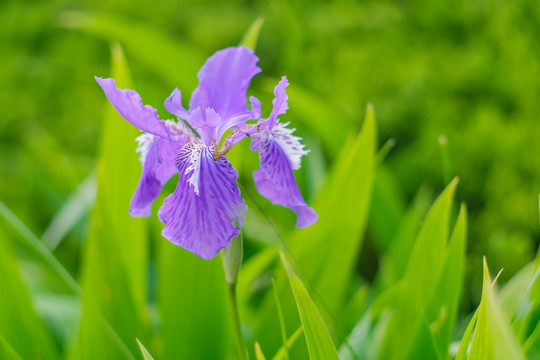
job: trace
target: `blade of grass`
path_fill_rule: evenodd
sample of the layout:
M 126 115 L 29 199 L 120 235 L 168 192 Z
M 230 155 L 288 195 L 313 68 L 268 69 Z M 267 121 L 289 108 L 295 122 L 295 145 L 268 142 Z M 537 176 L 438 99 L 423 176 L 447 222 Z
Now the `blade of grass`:
M 158 305 L 161 317 L 161 331 L 163 342 L 163 354 L 162 359 L 214 359 L 223 358 L 231 350 L 237 351 L 233 346 L 231 313 L 222 263 L 219 257 L 209 260 L 204 260 L 162 238 L 158 238 L 158 275 L 157 279 Z M 208 339 L 212 339 L 212 346 L 208 346 Z
M 138 344 L 142 355 L 144 360 L 154 360 L 154 359 L 151 355 L 146 348 L 138 338 L 136 340 Z
M 464 360 L 467 358 L 471 337 L 475 328 L 478 318 L 479 310 L 477 309 L 471 319 L 469 323 L 461 340 L 459 349 L 457 354 L 455 360 Z
M 266 360 L 266 358 L 263 353 L 259 343 L 257 342 L 255 342 L 255 356 L 256 360 Z
M 63 239 L 75 225 L 94 205 L 96 196 L 96 175 L 92 173 L 80 184 L 64 203 L 47 227 L 42 236 L 42 240 L 50 250 L 54 250 L 60 243 Z
M 506 359 L 513 359 L 517 360 L 526 358 L 522 352 L 521 347 L 507 320 L 500 309 L 494 290 L 494 284 L 496 283 L 491 281 L 486 260 L 484 259 L 484 278 L 481 303 L 478 312 L 478 318 L 470 349 L 468 359 L 472 360 L 489 359 L 501 360 Z
M 463 280 L 465 256 L 465 250 L 467 227 L 467 213 L 465 205 L 462 206 L 447 249 L 442 269 L 438 280 L 430 294 L 424 312 L 424 320 L 421 324 L 419 333 L 415 336 L 413 348 L 409 358 L 427 357 L 429 350 L 440 359 L 445 358 L 448 353 L 456 317 L 458 302 Z
M 293 269 L 291 264 L 283 251 L 281 254 L 281 260 L 289 278 L 290 283 L 296 302 L 300 316 L 311 360 L 323 359 L 326 360 L 339 359 L 334 343 L 320 313 L 317 308 L 305 286 Z
M 251 25 L 246 32 L 240 42 L 240 45 L 244 45 L 253 50 L 255 50 L 260 31 L 264 22 L 264 16 L 259 16 Z
M 103 131 L 97 174 L 98 189 L 95 209 L 92 213 L 92 223 L 89 237 L 85 243 L 83 255 L 82 285 L 84 293 L 82 316 L 77 344 L 72 356 L 76 358 L 85 357 L 98 359 L 106 357 L 123 358 L 133 358 L 139 351 L 135 338 L 145 339 L 148 335 L 149 320 L 146 311 L 147 254 L 146 224 L 143 220 L 132 218 L 128 212 L 129 204 L 141 170 L 135 151 L 135 137 L 141 133 L 121 117 L 111 105 L 107 104 L 105 111 Z M 120 45 L 114 45 L 112 49 L 112 74 L 120 87 L 129 87 L 130 79 L 129 70 Z M 101 314 L 106 321 L 102 321 Z
M 380 358 L 391 358 L 395 359 L 406 358 L 411 350 L 416 332 L 421 324 L 419 316 L 427 304 L 428 298 L 426 294 L 430 293 L 436 285 L 441 271 L 444 258 L 446 244 L 448 237 L 448 230 L 453 196 L 458 182 L 455 178 L 438 198 L 430 210 L 417 238 L 403 277 L 399 286 L 399 293 L 393 305 L 395 310 L 388 327 L 383 345 L 381 349 Z M 410 330 L 403 333 L 405 328 Z
M 279 298 L 279 295 L 277 289 L 276 284 L 274 279 L 272 279 L 272 283 L 275 296 L 276 304 L 280 323 L 282 339 L 283 341 L 284 357 L 287 360 L 289 360 L 289 355 L 287 345 L 287 336 L 286 332 L 285 323 L 283 316 L 281 305 Z
M 0 333 L 0 358 L 4 359 L 17 360 L 23 360 L 22 358 L 11 346 L 4 338 Z
M 44 243 L 37 238 L 7 206 L 0 201 L 0 215 L 5 219 L 7 223 L 15 229 L 20 235 L 19 239 L 24 241 L 24 246 L 36 254 L 51 268 L 73 293 L 80 294 L 80 288 L 78 284 L 69 272 L 62 265 L 45 245 Z
M 347 141 L 339 157 L 314 203 L 314 207 L 319 215 L 318 221 L 308 228 L 295 230 L 287 239 L 287 244 L 282 243 L 283 248 L 288 246 L 308 282 L 313 285 L 313 291 L 317 296 L 328 326 L 331 326 L 329 314 L 336 315 L 344 303 L 348 284 L 354 272 L 354 268 L 363 239 L 363 232 L 366 223 L 375 169 L 376 127 L 373 108 L 368 106 L 365 123 L 358 136 Z M 275 301 L 269 293 L 255 323 L 255 337 L 260 340 L 266 353 L 276 352 L 279 345 L 279 323 L 275 316 Z M 283 313 L 289 330 L 295 329 L 299 326 L 297 311 L 293 305 L 285 274 L 279 268 L 275 277 L 283 307 Z M 291 348 L 291 359 L 295 357 Z
M 1 227 L 0 229 L 0 279 L 2 279 L 2 292 L 4 296 L 0 297 L 0 327 L 1 347 L 6 354 L 14 353 L 25 359 L 57 359 L 59 355 L 58 350 L 49 331 L 42 320 L 36 312 L 32 303 L 29 292 L 24 283 L 19 270 L 19 266 L 12 245 Z
M 296 341 L 302 333 L 303 329 L 301 325 L 289 338 L 284 346 L 281 347 L 272 359 L 273 360 L 279 360 L 286 359 L 285 356 L 288 356 L 288 349 L 289 349 L 294 345 Z

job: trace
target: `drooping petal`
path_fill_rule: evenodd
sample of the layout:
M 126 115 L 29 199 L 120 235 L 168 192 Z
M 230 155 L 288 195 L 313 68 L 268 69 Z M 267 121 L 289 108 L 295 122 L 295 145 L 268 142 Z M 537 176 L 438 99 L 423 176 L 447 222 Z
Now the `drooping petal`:
M 211 259 L 223 248 L 229 246 L 231 238 L 239 234 L 238 227 L 242 225 L 247 208 L 240 195 L 240 191 L 236 183 L 238 173 L 224 156 L 214 161 L 212 155 L 214 149 L 201 142 L 193 141 L 185 145 L 179 153 L 176 162 L 180 176 L 176 191 L 166 198 L 158 213 L 159 220 L 166 225 L 161 234 L 174 243 L 196 254 L 204 259 Z
M 96 80 L 102 88 L 106 96 L 118 112 L 123 117 L 129 122 L 143 131 L 165 138 L 170 138 L 169 130 L 164 121 L 160 121 L 156 109 L 148 105 L 143 105 L 141 97 L 136 91 L 128 89 L 119 89 L 115 87 L 115 79 L 95 77 Z
M 251 149 L 259 152 L 260 165 L 260 169 L 255 171 L 253 175 L 256 186 L 260 194 L 266 197 L 273 203 L 292 209 L 297 215 L 296 227 L 306 227 L 311 225 L 317 220 L 318 216 L 313 209 L 306 204 L 300 192 L 293 174 L 293 169 L 299 168 L 299 160 L 302 155 L 306 153 L 300 144 L 297 137 L 291 135 L 292 131 L 287 129 L 289 133 L 278 130 L 278 134 L 271 133 L 268 129 L 264 133 L 258 134 L 252 137 Z M 279 124 L 275 129 L 283 128 L 282 124 Z
M 230 47 L 219 51 L 213 54 L 206 62 L 198 73 L 199 85 L 192 94 L 190 101 L 190 110 L 200 107 L 201 109 L 212 108 L 225 119 L 248 110 L 246 95 L 247 89 L 253 76 L 262 70 L 256 65 L 259 59 L 251 50 L 244 46 L 238 47 Z
M 141 154 L 140 160 L 143 166 L 143 170 L 137 187 L 131 201 L 129 211 L 132 216 L 139 217 L 149 216 L 151 213 L 151 206 L 153 202 L 159 195 L 163 186 L 177 171 L 175 164 L 176 155 L 183 145 L 182 143 L 170 141 L 164 138 L 145 133 L 138 138 L 139 142 L 139 146 L 138 150 Z

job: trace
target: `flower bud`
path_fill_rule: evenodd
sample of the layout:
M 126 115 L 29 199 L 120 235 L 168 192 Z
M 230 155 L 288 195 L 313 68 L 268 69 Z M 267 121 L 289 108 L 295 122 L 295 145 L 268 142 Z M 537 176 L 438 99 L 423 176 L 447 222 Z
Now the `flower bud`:
M 239 270 L 242 262 L 243 256 L 243 242 L 242 234 L 232 238 L 229 248 L 225 248 L 221 251 L 221 255 L 225 272 L 226 282 L 230 285 L 236 284 Z

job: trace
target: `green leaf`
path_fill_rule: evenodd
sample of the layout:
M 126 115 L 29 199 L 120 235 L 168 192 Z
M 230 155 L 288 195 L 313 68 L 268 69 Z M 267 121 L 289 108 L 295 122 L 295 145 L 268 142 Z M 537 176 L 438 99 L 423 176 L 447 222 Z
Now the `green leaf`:
M 376 127 L 373 106 L 368 106 L 365 121 L 361 131 L 356 138 L 351 138 L 345 142 L 341 153 L 314 203 L 314 207 L 320 216 L 317 222 L 308 228 L 295 230 L 287 239 L 287 243 L 306 279 L 313 286 L 313 290 L 321 304 L 328 326 L 332 327 L 328 313 L 336 317 L 345 303 L 349 283 L 355 271 L 357 256 L 363 240 L 363 234 L 367 218 L 375 169 Z M 279 346 L 279 323 L 276 315 L 274 296 L 268 296 L 255 321 L 255 337 L 260 340 L 266 354 L 276 351 Z M 298 325 L 297 313 L 287 288 L 286 276 L 278 269 L 275 277 L 288 329 L 296 329 Z
M 16 352 L 11 346 L 4 338 L 0 333 L 0 358 L 4 359 L 13 360 L 22 360 L 21 356 L 18 354 Z
M 336 314 L 344 303 L 346 290 L 356 265 L 357 255 L 363 240 L 363 233 L 367 219 L 375 170 L 376 128 L 374 110 L 370 104 L 367 109 L 364 125 L 354 144 L 349 148 L 345 148 L 314 204 L 319 216 L 318 222 L 306 229 L 299 229 L 290 236 L 290 247 L 307 279 L 314 285 L 314 290 L 331 314 Z
M 501 301 L 501 307 L 504 312 L 509 318 L 513 318 L 521 303 L 526 295 L 528 289 L 535 275 L 535 267 L 534 260 L 524 267 L 506 283 L 499 293 L 500 303 Z
M 262 26 L 264 22 L 264 16 L 259 16 L 251 25 L 244 35 L 240 43 L 240 45 L 244 45 L 249 48 L 253 50 L 255 50 L 260 31 Z
M 484 259 L 484 280 L 483 284 L 482 297 L 478 312 L 478 317 L 474 334 L 472 341 L 468 358 L 472 360 L 489 359 L 501 360 L 506 359 L 525 359 L 518 340 L 512 330 L 508 321 L 500 308 L 497 297 L 494 291 L 494 284 L 490 278 L 486 260 Z
M 55 359 L 59 356 L 58 351 L 51 335 L 42 319 L 38 317 L 27 289 L 20 274 L 19 267 L 11 244 L 4 232 L 0 227 L 0 279 L 2 279 L 2 295 L 0 299 L 0 355 L 9 355 L 9 358 L 40 359 Z
M 394 313 L 390 321 L 382 347 L 379 358 L 406 358 L 411 350 L 422 322 L 427 320 L 424 313 L 428 304 L 429 296 L 436 287 L 444 264 L 445 250 L 448 239 L 448 230 L 453 197 L 458 180 L 454 179 L 442 193 L 431 208 L 419 233 L 410 256 L 404 276 L 399 285 L 398 293 L 393 303 Z M 408 329 L 405 333 L 402 329 Z
M 142 355 L 144 360 L 154 360 L 154 359 L 151 355 L 146 348 L 138 338 L 136 340 L 138 344 Z
M 272 359 L 273 360 L 285 360 L 289 359 L 288 350 L 289 349 L 293 346 L 298 338 L 302 333 L 303 332 L 303 328 L 301 325 L 289 338 L 284 346 L 281 347 Z
M 447 356 L 456 317 L 458 302 L 463 280 L 465 256 L 465 250 L 467 227 L 467 213 L 465 205 L 462 205 L 453 233 L 446 251 L 444 263 L 437 283 L 428 297 L 429 299 L 424 312 L 424 317 L 425 321 L 420 324 L 421 330 L 414 340 L 415 344 L 409 358 L 414 359 L 420 357 L 427 358 L 428 349 L 432 348 L 432 353 L 437 355 L 437 357 L 443 359 Z
M 46 266 L 49 269 L 64 283 L 68 290 L 76 294 L 80 294 L 80 288 L 78 284 L 72 276 L 55 257 L 42 241 L 37 238 L 24 224 L 15 214 L 0 201 L 0 214 L 11 227 L 19 234 L 16 238 L 23 247 L 27 249 L 41 260 Z
M 42 239 L 49 249 L 54 250 L 60 243 L 63 239 L 82 217 L 87 214 L 89 210 L 95 203 L 96 191 L 96 178 L 93 172 L 80 184 L 64 203 L 60 209 L 55 215 L 42 235 Z
M 263 353 L 259 343 L 257 342 L 255 342 L 255 356 L 256 360 L 266 360 L 266 358 Z
M 401 218 L 399 226 L 392 240 L 387 252 L 383 257 L 381 263 L 381 268 L 377 279 L 380 286 L 387 287 L 391 286 L 401 279 L 405 270 L 416 239 L 420 230 L 420 226 L 428 211 L 432 200 L 427 190 L 422 186 L 418 191 L 412 203 Z
M 215 359 L 224 358 L 230 349 L 235 350 L 232 346 L 233 327 L 226 282 L 222 264 L 219 256 L 210 260 L 204 260 L 162 238 L 158 238 L 158 275 L 157 279 L 158 305 L 161 317 L 161 331 L 163 342 L 163 354 L 162 359 Z M 208 339 L 212 339 L 212 344 L 208 347 Z M 241 319 L 244 314 L 240 313 Z
M 478 317 L 479 312 L 478 308 L 473 315 L 469 323 L 461 340 L 459 349 L 455 360 L 465 360 L 467 357 L 467 353 L 469 346 L 472 334 L 476 324 Z
M 273 279 L 272 278 L 272 283 L 275 295 L 277 310 L 280 323 L 282 339 L 283 343 L 282 348 L 284 349 L 285 357 L 288 360 L 289 358 L 287 343 L 287 336 L 286 332 L 285 321 L 283 317 L 282 309 L 280 301 L 278 292 L 276 286 L 275 280 Z
M 311 360 L 324 359 L 324 360 L 339 359 L 337 353 L 335 346 L 328 330 L 321 315 L 312 299 L 306 287 L 293 269 L 291 264 L 284 253 L 281 253 L 282 262 L 289 278 L 290 283 L 296 302 L 300 316 Z
M 134 151 L 136 146 L 135 139 L 141 132 L 122 118 L 107 101 L 104 121 L 97 176 L 97 194 L 96 205 L 92 215 L 92 221 L 90 235 L 85 244 L 83 261 L 82 284 L 84 294 L 82 316 L 77 346 L 72 354 L 76 358 L 131 358 L 139 351 L 134 338 L 147 338 L 149 328 L 149 321 L 146 311 L 147 244 L 146 233 L 146 221 L 131 217 L 128 212 L 130 200 L 141 172 L 141 166 Z M 112 74 L 120 87 L 130 87 L 129 70 L 119 44 L 112 47 Z

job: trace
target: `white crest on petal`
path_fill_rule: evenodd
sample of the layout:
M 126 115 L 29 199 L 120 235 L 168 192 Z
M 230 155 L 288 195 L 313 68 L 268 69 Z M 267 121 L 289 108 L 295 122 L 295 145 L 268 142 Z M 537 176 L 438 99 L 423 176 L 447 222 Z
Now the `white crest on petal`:
M 208 152 L 208 156 L 211 157 L 215 147 L 210 147 L 206 146 L 204 142 L 200 141 L 198 138 L 187 143 L 180 151 L 176 160 L 177 164 L 177 168 L 180 168 L 180 163 L 184 162 L 188 162 L 189 166 L 186 167 L 185 174 L 187 175 L 191 174 L 188 179 L 188 183 L 192 185 L 195 193 L 199 196 L 199 184 L 200 174 L 201 158 L 204 152 Z
M 280 123 L 278 122 L 275 127 L 271 130 L 274 136 L 276 142 L 278 143 L 289 159 L 291 161 L 292 169 L 296 170 L 300 168 L 301 161 L 301 157 L 308 154 L 310 150 L 304 150 L 305 145 L 301 144 L 302 138 L 292 135 L 296 129 L 289 129 L 285 127 L 290 123 Z
M 140 161 L 142 165 L 144 165 L 148 153 L 151 145 L 152 145 L 155 136 L 151 134 L 144 132 L 135 139 L 137 141 L 138 145 L 136 149 L 136 152 L 140 153 L 139 161 Z
M 177 121 L 171 120 L 165 120 L 166 125 L 173 134 L 176 134 L 187 138 L 188 140 L 196 137 L 191 129 L 181 120 Z

